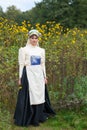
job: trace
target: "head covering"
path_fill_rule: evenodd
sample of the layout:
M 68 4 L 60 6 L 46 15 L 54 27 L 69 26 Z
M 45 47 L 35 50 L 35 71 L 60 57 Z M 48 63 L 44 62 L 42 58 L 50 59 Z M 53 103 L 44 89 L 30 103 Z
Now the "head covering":
M 38 38 L 39 36 L 40 38 L 41 34 L 38 30 L 34 29 L 30 30 L 28 33 L 29 37 L 33 35 L 36 35 Z

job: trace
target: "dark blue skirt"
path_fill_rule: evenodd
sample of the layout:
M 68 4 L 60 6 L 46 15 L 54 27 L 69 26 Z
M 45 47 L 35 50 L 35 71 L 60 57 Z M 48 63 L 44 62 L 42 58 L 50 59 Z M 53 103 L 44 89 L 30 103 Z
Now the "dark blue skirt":
M 51 104 L 49 98 L 48 92 L 47 90 L 47 86 L 45 86 L 45 103 L 37 105 L 30 105 L 29 91 L 28 86 L 29 86 L 26 73 L 26 67 L 24 67 L 23 71 L 22 80 L 21 78 L 22 87 L 19 91 L 18 93 L 17 102 L 14 115 L 14 123 L 19 126 L 27 126 L 31 125 L 38 126 L 40 122 L 42 122 L 46 121 L 47 118 L 51 115 L 53 115 L 54 117 L 55 113 L 53 109 L 52 110 Z

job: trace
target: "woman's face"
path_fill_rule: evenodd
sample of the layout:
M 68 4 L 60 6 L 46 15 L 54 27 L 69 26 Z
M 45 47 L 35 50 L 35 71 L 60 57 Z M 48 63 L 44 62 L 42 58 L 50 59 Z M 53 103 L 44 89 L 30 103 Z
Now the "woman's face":
M 38 41 L 38 37 L 36 35 L 32 35 L 30 38 L 30 44 L 33 44 L 31 45 L 36 46 Z

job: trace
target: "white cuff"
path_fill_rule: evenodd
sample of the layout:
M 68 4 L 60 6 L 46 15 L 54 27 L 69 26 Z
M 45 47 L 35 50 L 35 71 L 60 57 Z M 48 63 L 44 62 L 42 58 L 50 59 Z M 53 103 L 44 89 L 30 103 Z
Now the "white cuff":
M 23 77 L 22 76 L 23 70 L 24 65 L 19 65 L 19 78 Z

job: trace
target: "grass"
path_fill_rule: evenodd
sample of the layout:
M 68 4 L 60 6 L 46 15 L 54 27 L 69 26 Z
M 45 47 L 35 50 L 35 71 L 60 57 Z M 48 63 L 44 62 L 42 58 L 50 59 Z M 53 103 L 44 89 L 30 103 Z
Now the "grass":
M 15 125 L 14 125 L 12 117 L 13 116 L 9 113 L 11 112 L 6 111 L 6 110 L 1 112 L 0 110 L 0 130 L 87 130 L 87 117 L 86 110 L 84 113 L 84 109 L 79 110 L 81 111 L 71 110 L 69 110 L 65 109 L 67 110 L 62 110 L 58 112 L 57 113 L 55 117 L 52 117 L 48 119 L 45 123 L 41 123 L 39 127 L 35 127 L 31 126 L 27 127 L 19 127 Z

